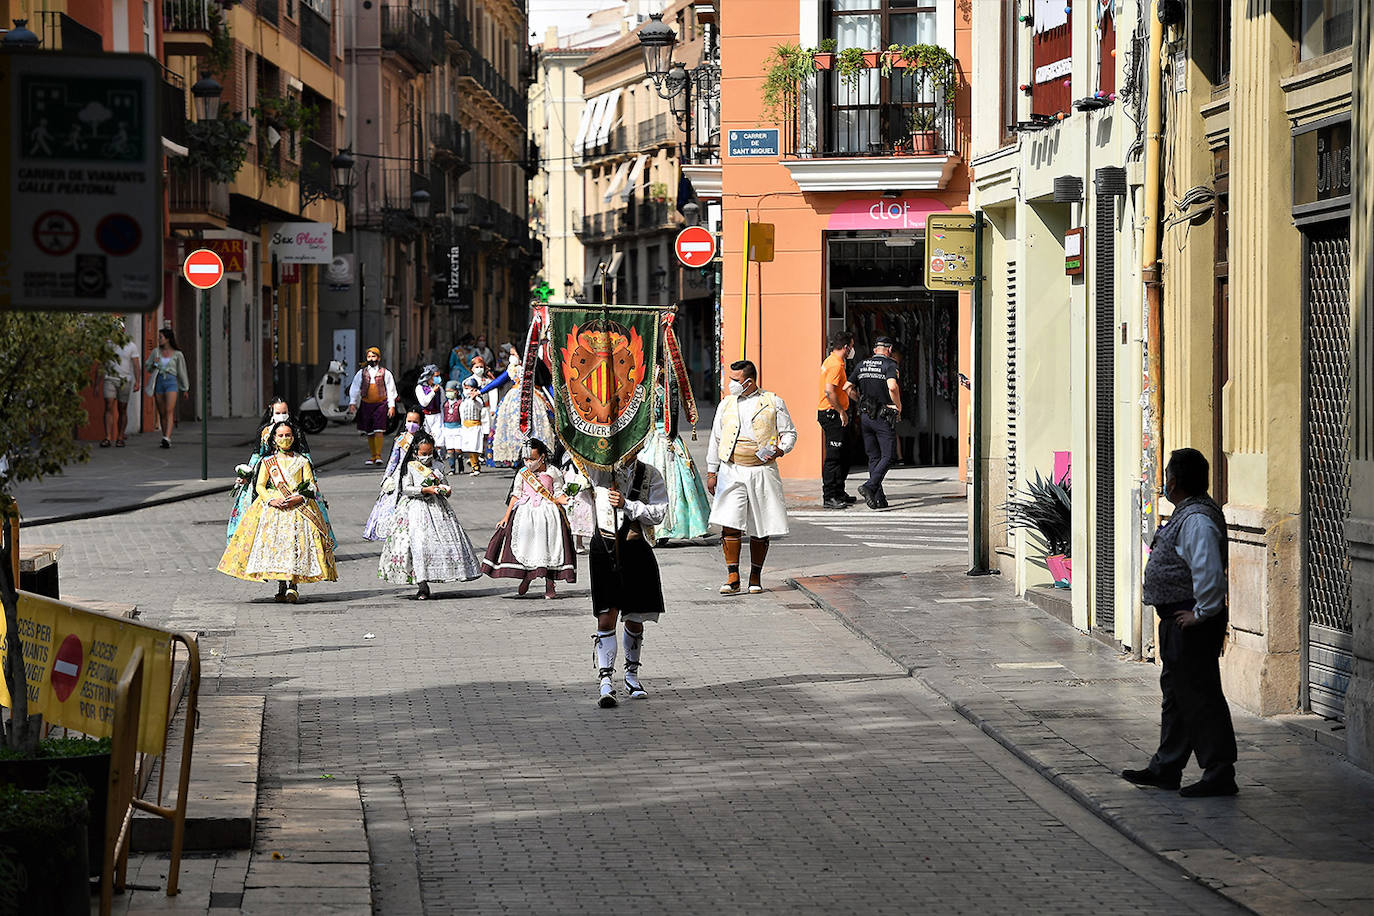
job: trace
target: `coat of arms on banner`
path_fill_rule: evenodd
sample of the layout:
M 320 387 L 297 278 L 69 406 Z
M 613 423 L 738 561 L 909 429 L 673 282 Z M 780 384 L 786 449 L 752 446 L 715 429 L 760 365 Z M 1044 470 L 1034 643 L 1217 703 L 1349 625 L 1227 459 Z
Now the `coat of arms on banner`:
M 602 307 L 561 308 L 549 307 L 549 337 L 553 368 L 557 433 L 564 443 L 584 464 L 608 469 L 639 448 L 652 426 L 651 383 L 657 370 L 659 327 L 663 310 L 652 308 Z

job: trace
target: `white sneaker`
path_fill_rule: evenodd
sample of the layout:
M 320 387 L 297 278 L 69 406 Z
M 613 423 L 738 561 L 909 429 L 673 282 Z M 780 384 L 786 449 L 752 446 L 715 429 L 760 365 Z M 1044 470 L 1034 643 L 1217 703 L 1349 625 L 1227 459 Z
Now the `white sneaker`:
M 631 699 L 647 699 L 647 691 L 639 680 L 636 672 L 626 670 L 624 676 L 625 687 L 628 694 Z
M 598 706 L 603 709 L 616 707 L 618 703 L 611 675 L 610 673 L 603 673 L 600 678 Z

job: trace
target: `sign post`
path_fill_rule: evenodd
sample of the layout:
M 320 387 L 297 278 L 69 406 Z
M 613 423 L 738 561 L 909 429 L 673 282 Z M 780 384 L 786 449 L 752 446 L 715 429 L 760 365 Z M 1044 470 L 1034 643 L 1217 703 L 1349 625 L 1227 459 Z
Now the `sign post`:
M 0 103 L 10 116 L 0 146 L 0 281 L 0 310 L 107 312 L 147 312 L 160 305 L 162 266 L 162 153 L 158 127 L 158 101 L 162 78 L 155 60 L 144 55 L 109 53 L 93 55 L 54 51 L 29 54 L 0 54 Z
M 189 283 L 200 290 L 201 360 L 201 424 L 202 480 L 208 480 L 208 464 L 209 352 L 209 321 L 210 317 L 209 291 L 222 280 L 225 270 L 223 262 L 218 254 L 206 248 L 201 248 L 188 255 L 183 266 L 183 274 Z

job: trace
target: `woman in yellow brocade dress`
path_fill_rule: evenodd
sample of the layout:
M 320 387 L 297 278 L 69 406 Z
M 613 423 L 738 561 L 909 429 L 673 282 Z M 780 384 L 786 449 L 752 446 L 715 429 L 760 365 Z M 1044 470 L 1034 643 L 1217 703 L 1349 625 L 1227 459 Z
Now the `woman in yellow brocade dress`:
M 293 450 L 297 437 L 293 424 L 288 421 L 274 424 L 270 435 L 277 451 L 259 464 L 255 484 L 256 499 L 244 514 L 220 561 L 219 571 L 235 577 L 252 581 L 279 581 L 276 600 L 294 603 L 298 597 L 297 584 L 302 582 L 335 581 L 337 577 L 332 535 L 316 500 L 315 478 L 310 461 Z

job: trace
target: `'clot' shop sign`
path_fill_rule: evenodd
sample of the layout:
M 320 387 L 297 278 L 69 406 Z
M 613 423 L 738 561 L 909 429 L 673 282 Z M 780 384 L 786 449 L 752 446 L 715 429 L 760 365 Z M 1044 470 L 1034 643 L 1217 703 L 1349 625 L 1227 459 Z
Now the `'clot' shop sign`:
M 886 198 L 876 200 L 870 199 L 845 200 L 831 213 L 827 226 L 829 231 L 850 230 L 879 230 L 924 229 L 927 215 L 934 213 L 947 213 L 950 209 L 946 204 L 931 198 L 892 199 Z
M 331 224 L 308 222 L 276 223 L 269 227 L 271 232 L 270 248 L 280 264 L 331 264 L 333 260 L 332 245 L 333 228 Z

